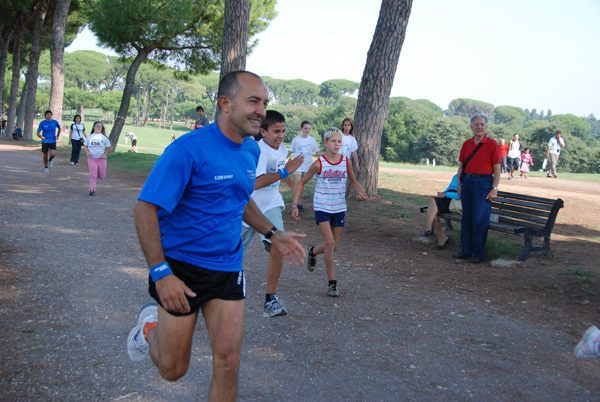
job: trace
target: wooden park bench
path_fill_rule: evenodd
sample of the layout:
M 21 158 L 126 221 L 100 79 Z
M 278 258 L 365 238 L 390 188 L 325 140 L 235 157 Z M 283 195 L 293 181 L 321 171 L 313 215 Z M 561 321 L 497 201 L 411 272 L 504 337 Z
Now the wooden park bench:
M 562 199 L 551 199 L 501 191 L 498 191 L 498 196 L 492 203 L 492 215 L 496 214 L 498 218 L 497 222 L 490 221 L 489 229 L 511 234 L 524 235 L 524 247 L 517 260 L 525 262 L 531 253 L 543 253 L 548 256 L 552 256 L 550 245 L 550 238 L 559 210 L 565 205 Z M 462 215 L 449 213 L 443 213 L 438 216 L 447 220 L 446 228 L 452 229 L 451 221 L 462 221 Z M 543 238 L 543 246 L 533 246 L 532 242 L 536 238 Z M 428 206 L 420 207 L 422 213 L 426 212 Z

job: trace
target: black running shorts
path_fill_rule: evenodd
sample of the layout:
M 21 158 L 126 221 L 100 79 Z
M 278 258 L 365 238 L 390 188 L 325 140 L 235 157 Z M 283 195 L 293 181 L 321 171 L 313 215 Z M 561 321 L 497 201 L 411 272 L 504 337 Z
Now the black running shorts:
M 216 271 L 198 267 L 187 263 L 172 259 L 167 257 L 168 262 L 174 275 L 184 282 L 192 291 L 196 293 L 196 297 L 192 298 L 186 296 L 190 305 L 190 313 L 183 313 L 169 312 L 171 315 L 178 316 L 190 315 L 196 313 L 200 308 L 202 304 L 212 299 L 233 300 L 240 300 L 245 298 L 245 276 L 243 271 L 235 272 Z M 149 275 L 149 293 L 162 307 L 162 303 L 157 293 L 155 284 Z
M 49 152 L 49 150 L 56 150 L 56 143 L 42 143 L 42 147 L 41 150 L 44 154 L 45 153 Z

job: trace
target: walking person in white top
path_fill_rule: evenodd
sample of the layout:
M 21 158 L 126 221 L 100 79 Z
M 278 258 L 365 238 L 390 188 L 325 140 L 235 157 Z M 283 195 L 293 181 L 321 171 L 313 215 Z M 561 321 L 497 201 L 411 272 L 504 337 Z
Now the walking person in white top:
M 309 121 L 303 121 L 301 124 L 301 135 L 297 136 L 293 139 L 288 153 L 288 157 L 293 153 L 295 156 L 304 155 L 304 163 L 295 171 L 294 178 L 295 184 L 297 185 L 313 163 L 312 156 L 313 152 L 317 156 L 324 154 L 320 150 L 314 137 L 310 136 L 312 125 Z M 298 206 L 297 205 L 299 212 L 305 212 L 306 208 L 301 205 L 302 199 L 300 199 Z
M 94 123 L 92 134 L 89 135 L 84 141 L 84 149 L 88 158 L 88 166 L 90 177 L 89 181 L 90 185 L 90 196 L 94 196 L 95 194 L 96 183 L 97 179 L 104 179 L 106 175 L 107 161 L 107 156 L 111 149 L 111 145 L 109 140 L 105 135 L 105 128 L 102 123 L 99 121 Z
M 85 131 L 85 126 L 82 124 L 80 115 L 75 115 L 73 121 L 74 122 L 70 127 L 69 143 L 72 147 L 72 150 L 70 164 L 73 165 L 79 165 L 79 159 L 82 145 L 87 135 Z
M 288 152 L 283 142 L 285 135 L 285 117 L 277 111 L 269 110 L 261 124 L 260 129 L 263 138 L 259 142 L 260 154 L 257 166 L 254 190 L 251 197 L 262 213 L 279 231 L 284 231 L 282 212 L 285 208 L 283 197 L 279 191 L 280 181 L 284 179 L 293 190 L 294 184 L 289 175 L 294 173 L 303 162 L 304 157 L 300 155 L 286 162 Z M 273 317 L 286 315 L 287 311 L 277 293 L 277 288 L 283 266 L 283 254 L 270 246 L 270 234 L 264 235 L 259 233 L 261 239 L 270 255 L 267 266 L 267 285 L 263 317 Z M 256 230 L 244 222 L 241 234 L 245 256 L 255 236 Z
M 552 177 L 557 178 L 557 171 L 556 169 L 558 161 L 562 148 L 565 148 L 566 145 L 564 139 L 562 138 L 562 134 L 560 130 L 556 130 L 556 135 L 549 140 L 548 145 L 546 157 L 549 163 L 549 170 L 547 176 L 548 178 Z
M 508 161 L 507 165 L 508 179 L 511 180 L 513 176 L 515 170 L 519 169 L 520 164 L 521 152 L 521 144 L 519 140 L 519 135 L 514 133 L 513 138 L 509 143 L 509 146 L 507 155 Z
M 361 185 L 356 179 L 349 158 L 339 153 L 342 143 L 342 134 L 339 129 L 332 127 L 325 132 L 324 139 L 325 153 L 318 158 L 311 166 L 296 188 L 292 205 L 292 215 L 295 220 L 299 220 L 298 202 L 301 198 L 306 184 L 313 175 L 318 174 L 313 201 L 316 222 L 320 229 L 324 240 L 319 246 L 308 245 L 307 267 L 310 272 L 314 271 L 316 263 L 316 255 L 323 254 L 328 280 L 328 296 L 336 298 L 340 295 L 335 275 L 334 254 L 338 247 L 343 227 L 345 223 L 345 212 L 347 208 L 345 197 L 347 180 L 351 184 L 357 193 L 357 200 L 363 201 L 368 198 Z

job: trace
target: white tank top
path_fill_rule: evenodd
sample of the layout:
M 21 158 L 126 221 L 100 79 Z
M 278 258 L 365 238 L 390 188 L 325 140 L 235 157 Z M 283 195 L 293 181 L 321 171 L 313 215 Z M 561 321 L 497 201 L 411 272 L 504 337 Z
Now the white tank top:
M 313 202 L 315 211 L 320 211 L 330 213 L 334 213 L 345 212 L 347 209 L 345 197 L 348 167 L 348 157 L 342 156 L 341 160 L 336 164 L 330 163 L 323 155 L 318 158 L 320 165 L 320 169 L 317 176 L 317 182 L 315 188 Z

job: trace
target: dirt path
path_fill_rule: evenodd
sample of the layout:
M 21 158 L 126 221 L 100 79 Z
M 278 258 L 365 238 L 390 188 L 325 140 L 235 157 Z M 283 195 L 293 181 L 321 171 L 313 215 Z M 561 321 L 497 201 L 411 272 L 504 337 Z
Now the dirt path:
M 267 254 L 255 242 L 247 259 L 248 291 L 239 401 L 276 400 L 286 401 L 509 400 L 599 400 L 598 361 L 576 361 L 570 354 L 580 334 L 591 323 L 598 323 L 598 297 L 584 292 L 573 297 L 569 292 L 580 291 L 565 274 L 565 268 L 597 269 L 598 227 L 584 216 L 559 219 L 554 259 L 533 258 L 526 263 L 499 269 L 486 264 L 474 268 L 449 259 L 450 250 L 438 251 L 420 240 L 421 216 L 398 220 L 390 213 L 397 207 L 384 200 L 350 204 L 348 221 L 336 259 L 342 298 L 326 298 L 326 279 L 321 260 L 312 275 L 303 267 L 286 267 L 278 290 L 290 315 L 269 320 L 262 317 Z M 0 400 L 205 401 L 211 369 L 210 350 L 203 323 L 198 325 L 189 373 L 175 384 L 163 381 L 149 360 L 135 364 L 128 359 L 124 343 L 140 306 L 149 301 L 146 289 L 147 270 L 136 237 L 131 212 L 144 179 L 111 171 L 109 162 L 107 179 L 98 183 L 96 197 L 88 197 L 86 166 L 73 167 L 60 157 L 49 175 L 43 175 L 39 149 L 0 140 L 0 345 Z M 417 172 L 407 179 L 399 179 L 397 191 L 407 198 L 445 188 L 449 174 Z M 312 241 L 319 239 L 317 227 L 311 219 L 294 222 L 285 214 L 288 229 L 305 232 Z M 582 202 L 594 202 L 583 191 L 569 190 L 565 211 Z M 567 238 L 566 232 L 579 228 L 571 219 L 581 219 L 579 238 Z

